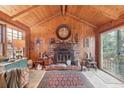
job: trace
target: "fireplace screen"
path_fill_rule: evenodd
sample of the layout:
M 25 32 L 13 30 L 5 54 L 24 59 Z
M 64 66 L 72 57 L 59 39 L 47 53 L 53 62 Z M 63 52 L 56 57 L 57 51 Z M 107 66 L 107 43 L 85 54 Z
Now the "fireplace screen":
M 74 59 L 74 54 L 72 49 L 57 49 L 56 48 L 54 57 L 57 64 L 58 63 L 66 63 L 67 60 L 69 60 L 73 61 Z

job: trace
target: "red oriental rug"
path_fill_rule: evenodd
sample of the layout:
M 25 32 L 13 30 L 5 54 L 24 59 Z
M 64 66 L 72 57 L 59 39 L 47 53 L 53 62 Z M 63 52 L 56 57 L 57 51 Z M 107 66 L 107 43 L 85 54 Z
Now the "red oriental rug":
M 41 81 L 38 86 L 38 88 L 93 88 L 93 86 L 89 81 L 81 72 L 77 71 L 47 71 Z

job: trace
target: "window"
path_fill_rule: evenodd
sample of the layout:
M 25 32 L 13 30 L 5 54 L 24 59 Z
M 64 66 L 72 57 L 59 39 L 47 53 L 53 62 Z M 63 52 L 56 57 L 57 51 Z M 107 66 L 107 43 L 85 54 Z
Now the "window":
M 14 50 L 12 46 L 13 33 L 12 29 L 8 28 L 7 29 L 7 56 L 11 58 L 14 56 Z
M 18 39 L 18 31 L 14 30 L 13 31 L 13 39 Z
M 19 32 L 18 35 L 18 39 L 21 39 L 19 40 L 23 39 L 23 35 L 22 32 Z
M 101 68 L 106 71 L 112 74 L 118 78 L 122 80 L 124 80 L 124 29 L 119 29 L 111 32 L 105 33 L 104 32 L 101 36 Z
M 12 36 L 13 38 L 12 32 L 13 34 L 12 29 L 8 28 L 7 29 L 7 41 L 8 43 L 12 43 L 12 38 L 13 40 Z
M 22 40 L 23 38 L 23 33 L 19 31 L 9 28 L 7 28 L 7 55 L 10 59 L 11 58 L 15 57 L 15 49 L 12 45 L 13 38 L 14 39 L 18 39 Z

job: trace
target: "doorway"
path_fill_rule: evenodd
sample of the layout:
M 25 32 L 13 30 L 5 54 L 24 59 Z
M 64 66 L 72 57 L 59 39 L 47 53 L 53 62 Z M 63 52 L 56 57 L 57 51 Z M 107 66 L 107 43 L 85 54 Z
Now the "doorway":
M 120 28 L 122 29 L 119 29 L 107 32 L 108 33 L 102 33 L 101 36 L 101 69 L 102 69 L 107 72 L 113 75 L 123 81 L 124 81 L 124 28 Z

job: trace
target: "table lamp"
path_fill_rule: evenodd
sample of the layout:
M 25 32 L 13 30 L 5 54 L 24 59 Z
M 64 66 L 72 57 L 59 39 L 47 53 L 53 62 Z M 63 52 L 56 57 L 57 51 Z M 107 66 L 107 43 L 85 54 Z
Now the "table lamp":
M 17 49 L 16 51 L 16 55 L 17 59 L 22 58 L 21 52 L 22 54 L 22 49 L 25 48 L 25 40 L 23 40 L 13 39 L 13 47 Z

